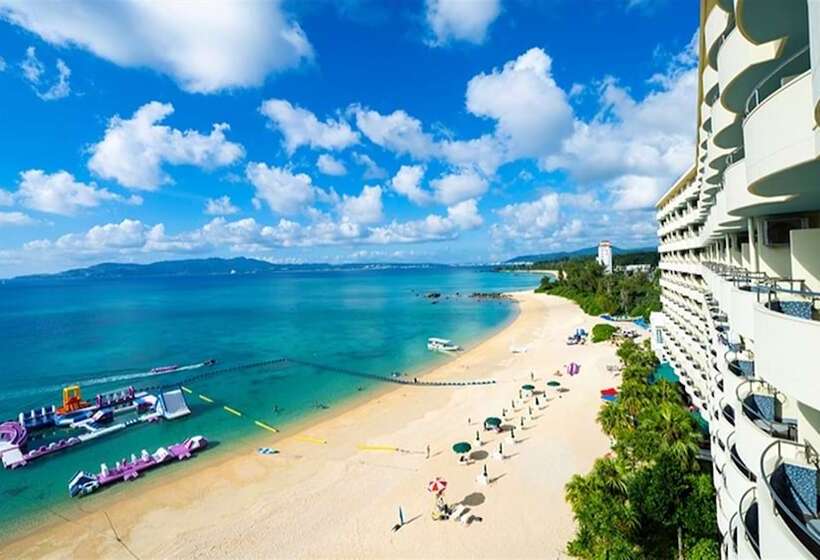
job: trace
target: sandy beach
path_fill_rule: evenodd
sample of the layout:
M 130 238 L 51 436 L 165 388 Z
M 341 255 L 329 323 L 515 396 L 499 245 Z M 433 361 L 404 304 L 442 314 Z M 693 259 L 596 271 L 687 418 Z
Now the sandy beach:
M 512 323 L 484 342 L 426 374 L 426 379 L 496 379 L 496 384 L 467 387 L 398 386 L 366 402 L 277 437 L 261 437 L 232 455 L 193 466 L 177 477 L 151 472 L 152 484 L 142 484 L 111 499 L 82 499 L 82 516 L 68 520 L 57 519 L 34 533 L 0 544 L 1 558 L 366 558 L 565 558 L 564 547 L 575 529 L 571 512 L 564 500 L 564 485 L 573 474 L 587 472 L 596 457 L 608 452 L 608 441 L 594 421 L 600 406 L 599 390 L 617 383 L 605 366 L 617 363 L 614 346 L 608 343 L 566 346 L 566 337 L 581 326 L 589 330 L 598 320 L 584 314 L 576 304 L 554 296 L 521 292 L 513 294 L 521 311 Z M 472 524 L 431 520 L 433 498 L 425 488 L 436 475 L 449 481 L 445 496 L 449 504 L 464 503 L 473 519 Z M 509 443 L 508 436 L 480 430 L 483 419 L 509 409 L 514 397 L 517 407 L 505 423 L 516 426 L 517 443 Z M 537 390 L 547 390 L 541 408 L 518 399 L 520 385 L 530 382 L 533 373 Z M 450 448 L 458 440 L 473 443 L 473 462 L 463 466 Z M 553 377 L 553 373 L 572 360 L 582 365 L 580 375 Z M 265 457 L 256 453 L 258 445 L 276 446 L 281 454 Z M 476 479 L 486 464 L 491 484 L 482 486 Z M 560 394 L 545 383 L 557 379 L 568 391 Z M 406 524 L 393 533 L 401 506 Z M 492 457 L 502 441 L 505 459 Z M 479 429 L 485 445 L 476 447 L 475 432 Z

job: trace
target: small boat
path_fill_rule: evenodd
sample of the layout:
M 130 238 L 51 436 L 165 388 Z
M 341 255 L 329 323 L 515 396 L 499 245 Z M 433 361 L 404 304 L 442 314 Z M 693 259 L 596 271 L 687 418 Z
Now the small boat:
M 181 366 L 174 364 L 176 365 L 171 365 L 165 366 L 155 367 L 150 370 L 150 373 L 160 374 L 163 373 L 169 373 L 177 370 Z
M 126 459 L 117 462 L 113 468 L 109 468 L 105 463 L 101 464 L 100 471 L 97 475 L 81 471 L 75 474 L 68 483 L 68 489 L 70 497 L 85 496 L 104 486 L 119 482 L 136 479 L 142 472 L 175 460 L 180 461 L 187 459 L 194 453 L 205 449 L 208 444 L 206 437 L 198 435 L 188 438 L 180 443 L 174 444 L 166 448 L 160 447 L 153 454 L 149 454 L 146 450 L 142 450 L 139 456 L 132 454 L 130 460 Z
M 440 338 L 432 337 L 428 338 L 427 345 L 428 350 L 442 352 L 456 352 L 462 350 L 461 347 L 455 344 L 451 340 Z

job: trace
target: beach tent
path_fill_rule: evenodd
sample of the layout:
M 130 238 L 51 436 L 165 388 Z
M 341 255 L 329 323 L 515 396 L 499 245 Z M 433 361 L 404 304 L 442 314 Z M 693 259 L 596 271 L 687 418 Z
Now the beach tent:
M 497 417 L 487 417 L 484 421 L 484 429 L 486 430 L 493 429 L 497 429 L 501 426 L 502 420 Z
M 531 384 L 523 384 L 521 388 L 525 391 L 533 391 L 535 388 L 535 386 Z
M 614 388 L 610 387 L 610 388 L 603 389 L 600 391 L 602 396 L 615 395 L 617 395 L 618 391 L 616 388 Z
M 561 385 L 560 382 L 553 380 L 550 381 L 546 384 L 551 387 L 558 387 Z

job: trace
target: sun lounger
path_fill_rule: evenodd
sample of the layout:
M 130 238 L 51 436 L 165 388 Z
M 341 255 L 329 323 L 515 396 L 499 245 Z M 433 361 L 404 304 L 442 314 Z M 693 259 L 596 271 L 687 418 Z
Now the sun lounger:
M 457 522 L 461 521 L 462 516 L 464 516 L 469 510 L 469 508 L 462 504 L 457 504 L 454 508 L 451 513 L 451 519 Z

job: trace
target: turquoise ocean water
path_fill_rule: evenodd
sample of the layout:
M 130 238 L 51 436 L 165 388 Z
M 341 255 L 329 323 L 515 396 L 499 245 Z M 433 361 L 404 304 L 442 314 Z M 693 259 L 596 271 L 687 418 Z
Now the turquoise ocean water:
M 62 385 L 79 382 L 85 397 L 131 385 L 138 387 L 177 382 L 191 375 L 285 356 L 362 373 L 385 375 L 398 371 L 410 374 L 449 358 L 426 351 L 427 336 L 448 337 L 467 347 L 509 322 L 515 311 L 509 302 L 464 297 L 474 291 L 494 291 L 533 288 L 540 278 L 530 274 L 497 273 L 479 269 L 430 269 L 306 272 L 286 272 L 261 276 L 223 276 L 79 281 L 49 285 L 0 285 L 0 380 L 0 419 L 13 419 L 20 410 L 59 402 Z M 227 415 L 222 408 L 188 396 L 192 414 L 182 419 L 138 426 L 12 471 L 0 471 L 0 528 L 26 530 L 55 513 L 67 516 L 109 493 L 138 491 L 142 480 L 83 499 L 68 501 L 66 481 L 78 470 L 96 471 L 102 461 L 113 464 L 117 459 L 202 433 L 224 450 L 262 432 L 247 419 Z M 192 389 L 279 428 L 316 412 L 318 402 L 329 406 L 386 384 L 384 382 L 312 366 L 292 365 L 285 367 L 260 367 L 213 375 L 189 383 Z M 212 358 L 219 362 L 212 368 L 148 378 L 144 373 L 153 366 L 197 363 Z M 433 290 L 443 293 L 436 305 L 422 295 Z M 161 470 L 147 474 L 147 479 L 164 476 Z

